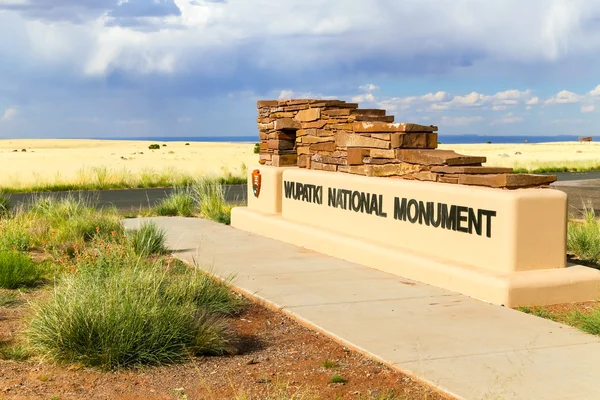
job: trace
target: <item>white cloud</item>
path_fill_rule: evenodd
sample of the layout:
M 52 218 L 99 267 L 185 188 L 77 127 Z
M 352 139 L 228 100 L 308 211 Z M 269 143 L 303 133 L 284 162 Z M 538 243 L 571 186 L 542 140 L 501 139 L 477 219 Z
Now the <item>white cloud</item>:
M 583 113 L 590 113 L 594 111 L 595 109 L 595 105 L 582 105 L 580 110 L 582 114 Z
M 371 93 L 366 93 L 368 94 L 363 94 L 355 96 L 353 96 L 351 100 L 356 103 L 368 102 L 372 102 L 375 100 L 375 96 Z
M 600 86 L 599 84 L 596 88 L 589 92 L 589 95 L 593 97 L 600 97 Z
M 577 95 L 576 93 L 565 90 L 562 90 L 554 96 L 548 99 L 543 103 L 548 104 L 565 104 L 576 103 L 581 100 L 581 96 Z
M 503 118 L 497 119 L 491 122 L 490 125 L 494 126 L 495 125 L 512 124 L 520 122 L 521 122 L 525 119 L 521 116 L 517 116 L 512 113 L 507 113 Z
M 506 110 L 508 107 L 504 105 L 494 105 L 491 110 L 498 111 Z
M 10 107 L 6 109 L 5 109 L 3 114 L 0 118 L 0 122 L 7 122 L 13 119 L 18 113 L 18 109 L 15 107 Z
M 474 123 L 483 121 L 483 117 L 479 116 L 461 117 L 455 117 L 443 116 L 440 121 L 441 125 L 454 126 L 462 126 L 469 125 Z
M 380 90 L 380 87 L 376 85 L 372 84 L 368 84 L 366 85 L 360 86 L 359 89 L 367 92 L 371 92 Z
M 532 106 L 530 105 L 535 105 L 539 104 L 540 100 L 540 98 L 536 96 L 535 96 L 526 102 L 527 105 Z M 532 108 L 527 108 L 530 109 Z

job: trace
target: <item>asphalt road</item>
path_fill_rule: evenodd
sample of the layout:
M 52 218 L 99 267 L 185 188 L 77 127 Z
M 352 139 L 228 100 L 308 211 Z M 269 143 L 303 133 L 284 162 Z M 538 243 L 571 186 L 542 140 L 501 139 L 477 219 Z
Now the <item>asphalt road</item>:
M 42 196 L 46 197 L 61 198 L 73 195 L 89 201 L 94 204 L 99 208 L 110 206 L 114 206 L 122 212 L 138 211 L 144 209 L 150 208 L 174 192 L 174 188 L 154 188 L 150 189 L 103 190 L 97 191 L 63 192 L 12 194 L 9 195 L 13 206 L 21 204 L 25 205 L 29 204 L 36 198 Z M 247 185 L 225 185 L 224 189 L 226 201 L 233 204 L 245 204 L 247 201 Z

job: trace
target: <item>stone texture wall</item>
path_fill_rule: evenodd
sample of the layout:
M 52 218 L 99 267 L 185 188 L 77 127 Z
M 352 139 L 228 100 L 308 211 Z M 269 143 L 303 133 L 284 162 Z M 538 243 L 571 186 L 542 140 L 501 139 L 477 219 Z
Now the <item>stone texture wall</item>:
M 485 157 L 461 155 L 449 150 L 438 150 L 438 127 L 407 123 L 394 123 L 394 117 L 386 115 L 385 110 L 371 109 L 359 109 L 357 104 L 336 100 L 296 99 L 292 100 L 268 100 L 258 101 L 258 123 L 260 139 L 260 163 L 264 165 L 281 166 L 296 166 L 310 169 L 373 176 L 514 189 L 530 187 L 545 187 L 556 180 L 555 176 L 515 174 L 510 168 L 484 167 Z

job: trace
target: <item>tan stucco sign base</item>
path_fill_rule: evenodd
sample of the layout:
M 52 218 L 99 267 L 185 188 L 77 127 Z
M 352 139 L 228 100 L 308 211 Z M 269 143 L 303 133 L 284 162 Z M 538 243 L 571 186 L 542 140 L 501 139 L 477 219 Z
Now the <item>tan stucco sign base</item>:
M 233 208 L 232 226 L 387 272 L 468 295 L 486 301 L 507 306 L 542 305 L 579 301 L 596 300 L 600 295 L 600 271 L 580 266 L 566 268 L 566 248 L 567 198 L 563 192 L 550 189 L 503 190 L 450 184 L 370 177 L 305 169 L 259 166 L 249 169 L 248 207 Z M 256 183 L 257 169 L 261 175 L 259 197 L 254 196 L 252 173 Z

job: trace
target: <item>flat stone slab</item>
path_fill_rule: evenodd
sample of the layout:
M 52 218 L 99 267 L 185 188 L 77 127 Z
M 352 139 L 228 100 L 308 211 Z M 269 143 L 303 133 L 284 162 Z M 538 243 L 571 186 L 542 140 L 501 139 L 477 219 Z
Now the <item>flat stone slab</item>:
M 354 348 L 459 398 L 472 400 L 489 399 L 556 400 L 597 398 L 600 390 L 600 371 L 596 366 L 600 353 L 600 339 L 564 325 L 505 308 L 481 302 L 465 296 L 355 264 L 201 219 L 160 217 L 145 219 L 129 219 L 122 222 L 126 228 L 136 228 L 143 220 L 153 220 L 168 232 L 168 244 L 178 257 L 225 278 L 235 274 L 233 284 L 272 307 L 279 308 L 300 321 Z

